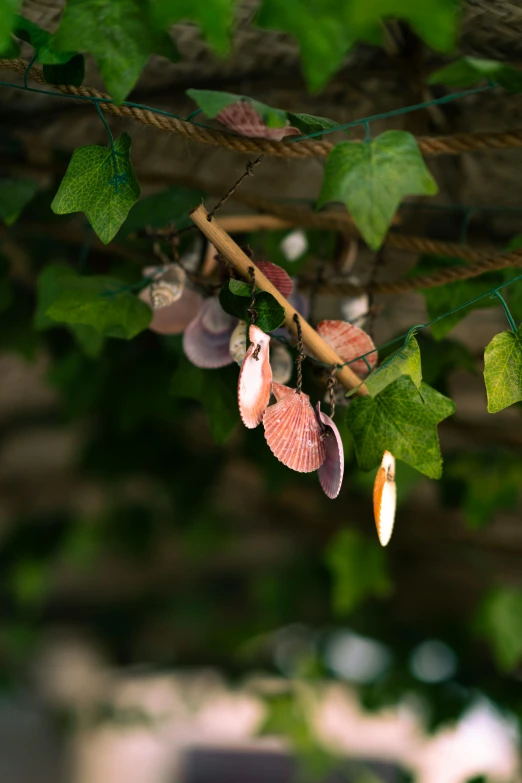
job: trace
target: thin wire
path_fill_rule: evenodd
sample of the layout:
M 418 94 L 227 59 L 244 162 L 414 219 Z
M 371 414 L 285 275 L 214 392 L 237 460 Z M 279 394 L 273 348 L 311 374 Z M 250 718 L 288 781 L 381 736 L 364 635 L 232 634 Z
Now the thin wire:
M 305 135 L 288 139 L 287 143 L 294 143 L 340 131 L 346 130 L 361 124 L 366 127 L 370 123 L 378 120 L 391 118 L 433 106 L 449 103 L 463 98 L 469 95 L 480 93 L 495 88 L 497 84 L 489 84 L 485 86 L 450 94 L 421 103 L 408 106 L 354 120 L 348 123 L 337 125 L 332 128 L 325 129 Z M 89 96 L 72 95 L 23 85 L 0 81 L 0 85 L 26 91 L 74 100 L 82 100 L 99 103 L 110 104 L 115 102 L 110 98 L 100 98 Z M 198 112 L 194 112 L 186 118 L 169 112 L 145 105 L 132 102 L 125 101 L 120 104 L 126 107 L 144 110 L 156 114 L 191 123 L 196 126 L 209 130 L 215 130 L 211 126 L 193 121 L 192 117 Z M 237 136 L 237 134 L 222 131 L 232 136 Z
M 493 296 L 497 298 L 500 302 L 503 308 L 510 326 L 511 330 L 515 333 L 517 332 L 517 327 L 512 315 L 509 309 L 509 307 L 506 301 L 500 292 L 501 291 L 496 290 Z

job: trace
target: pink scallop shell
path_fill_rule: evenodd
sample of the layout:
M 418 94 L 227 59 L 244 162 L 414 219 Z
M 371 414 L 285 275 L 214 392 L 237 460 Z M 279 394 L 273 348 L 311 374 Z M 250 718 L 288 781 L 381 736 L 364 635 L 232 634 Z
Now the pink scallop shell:
M 272 380 L 272 372 L 269 360 L 269 353 L 270 337 L 253 324 L 248 331 L 251 342 L 241 366 L 238 385 L 238 401 L 241 418 L 246 427 L 253 429 L 260 424 L 270 399 Z
M 284 395 L 277 403 L 267 408 L 263 418 L 265 438 L 274 456 L 285 465 L 295 471 L 306 473 L 315 471 L 321 466 L 326 457 L 322 428 L 316 416 L 308 395 L 293 390 L 284 394 L 285 387 L 277 384 L 280 388 L 276 392 L 282 391 Z
M 149 329 L 157 333 L 168 335 L 181 334 L 189 324 L 197 315 L 203 303 L 203 299 L 197 292 L 185 287 L 181 298 L 177 301 L 163 308 L 153 310 L 152 318 Z M 140 292 L 139 297 L 150 306 L 150 293 L 149 286 Z
M 300 135 L 299 129 L 289 125 L 283 127 L 271 128 L 266 125 L 254 107 L 247 101 L 240 100 L 224 108 L 215 118 L 229 129 L 243 136 L 254 138 L 264 138 L 269 140 L 280 141 L 287 136 Z
M 281 400 L 290 393 L 296 391 L 290 387 L 276 382 L 272 382 L 272 392 L 275 397 L 277 402 Z
M 259 269 L 270 281 L 278 290 L 283 296 L 287 297 L 292 293 L 294 286 L 293 281 L 285 270 L 281 267 L 268 261 L 256 261 L 256 265 Z
M 340 491 L 343 479 L 344 471 L 344 452 L 342 440 L 339 431 L 332 419 L 320 410 L 320 401 L 316 406 L 317 415 L 325 430 L 324 445 L 325 443 L 326 456 L 325 460 L 318 470 L 318 475 L 321 486 L 326 495 L 331 499 L 336 498 Z
M 345 362 L 349 362 L 354 358 L 374 350 L 375 346 L 370 336 L 361 329 L 347 322 L 338 320 L 323 320 L 317 325 L 316 329 L 319 334 L 339 356 Z M 370 371 L 364 359 L 360 359 L 350 365 L 354 372 L 363 377 L 367 376 Z M 366 357 L 371 369 L 376 365 L 378 356 L 376 351 Z

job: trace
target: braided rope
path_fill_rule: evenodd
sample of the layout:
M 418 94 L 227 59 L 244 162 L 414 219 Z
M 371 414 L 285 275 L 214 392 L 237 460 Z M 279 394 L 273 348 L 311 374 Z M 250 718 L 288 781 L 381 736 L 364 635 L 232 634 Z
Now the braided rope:
M 148 109 L 124 105 L 116 105 L 110 102 L 99 102 L 100 108 L 107 112 L 136 120 L 142 124 L 187 137 L 198 143 L 222 147 L 249 154 L 264 154 L 291 158 L 326 157 L 333 147 L 332 143 L 311 139 L 289 143 L 245 138 L 216 130 L 207 129 L 184 120 L 160 114 Z M 522 147 L 522 128 L 503 132 L 463 133 L 441 137 L 419 137 L 417 141 L 421 152 L 426 155 L 454 154 L 491 149 L 502 149 Z M 61 85 L 55 87 L 64 94 L 103 101 L 110 101 L 110 96 L 88 87 L 67 85 Z M 22 59 L 6 60 L 0 58 L 0 66 L 25 75 L 29 63 Z M 42 85 L 47 84 L 40 69 L 33 67 L 29 71 L 30 78 Z

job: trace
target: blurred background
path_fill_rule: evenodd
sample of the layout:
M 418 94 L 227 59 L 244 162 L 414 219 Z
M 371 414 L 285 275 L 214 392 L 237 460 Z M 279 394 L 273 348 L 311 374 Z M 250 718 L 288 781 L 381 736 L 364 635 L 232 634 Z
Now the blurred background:
M 35 193 L 14 225 L 0 227 L 0 779 L 4 783 L 251 783 L 305 781 L 332 783 L 521 781 L 519 745 L 522 710 L 522 431 L 519 404 L 493 417 L 487 413 L 482 371 L 483 346 L 506 325 L 503 311 L 488 301 L 462 318 L 447 335 L 419 334 L 425 380 L 457 401 L 457 414 L 439 426 L 445 469 L 442 481 L 432 482 L 402 463 L 397 467 L 398 505 L 396 529 L 387 550 L 378 547 L 371 497 L 374 475 L 357 470 L 349 434 L 338 417 L 346 455 L 346 477 L 338 500 L 325 499 L 315 475 L 293 474 L 272 457 L 259 430 L 247 431 L 239 423 L 235 398 L 236 366 L 217 370 L 196 401 L 183 391 L 184 360 L 180 338 L 145 331 L 132 340 L 92 340 L 49 322 L 38 309 L 38 276 L 51 262 L 118 276 L 134 284 L 154 257 L 151 242 L 128 224 L 108 247 L 98 242 L 83 215 L 57 217 L 49 208 L 73 149 L 84 144 L 106 144 L 106 133 L 93 106 L 0 86 L 0 175 L 32 179 Z M 440 96 L 446 88 L 425 86 L 426 74 L 443 63 L 401 25 L 392 23 L 386 47 L 358 46 L 321 94 L 310 96 L 301 77 L 298 47 L 290 37 L 251 26 L 257 3 L 246 0 L 239 7 L 233 56 L 216 60 L 192 25 L 179 25 L 172 31 L 184 58 L 177 65 L 151 57 L 131 100 L 186 115 L 195 108 L 184 92 L 191 86 L 250 95 L 267 103 L 344 122 Z M 521 149 L 428 159 L 441 191 L 429 204 L 411 199 L 400 211 L 401 232 L 503 249 L 522 234 Z M 248 156 L 194 143 L 118 118 L 108 119 L 115 136 L 127 129 L 133 138 L 132 158 L 144 196 L 167 193 L 190 208 L 202 198 L 210 208 L 243 171 Z M 496 90 L 371 125 L 374 134 L 391 127 L 428 135 L 518 127 L 522 114 L 520 97 Z M 332 231 L 236 231 L 235 240 L 286 268 L 293 277 L 312 276 L 346 257 L 346 239 Z M 312 294 L 312 320 L 344 317 L 363 326 L 379 345 L 428 317 L 422 294 L 351 299 Z M 510 0 L 464 1 L 459 51 L 476 56 L 522 62 L 522 9 Z M 256 214 L 244 201 L 250 196 L 306 204 L 318 197 L 323 161 L 267 158 L 222 211 L 223 219 Z M 420 261 L 416 255 L 386 249 L 375 258 L 362 243 L 349 242 L 350 281 L 395 279 Z M 27 0 L 23 14 L 51 32 L 59 22 L 60 2 Z M 203 258 L 209 249 L 190 233 L 180 248 L 187 258 Z M 315 400 L 324 394 L 324 378 L 305 364 L 305 382 Z M 87 60 L 86 84 L 104 89 L 94 64 Z M 473 279 L 460 291 L 463 301 L 483 291 Z M 22 84 L 21 78 L 3 69 L 4 82 Z

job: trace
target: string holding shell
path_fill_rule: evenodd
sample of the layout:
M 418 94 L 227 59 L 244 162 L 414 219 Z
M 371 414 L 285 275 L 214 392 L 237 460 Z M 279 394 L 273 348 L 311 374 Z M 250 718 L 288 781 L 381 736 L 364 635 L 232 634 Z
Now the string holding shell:
M 158 268 L 158 275 L 149 287 L 150 301 L 154 310 L 160 309 L 168 306 L 176 302 L 182 297 L 186 281 L 186 271 L 178 264 L 170 264 L 164 267 Z
M 366 377 L 376 364 L 378 357 L 373 341 L 369 335 L 361 329 L 347 322 L 336 320 L 323 320 L 318 324 L 316 329 L 319 334 L 339 356 L 343 362 L 351 362 L 354 358 L 367 354 L 366 359 L 359 359 L 350 365 L 354 372 L 362 377 Z
M 183 349 L 188 359 L 195 365 L 202 368 L 212 369 L 225 366 L 233 362 L 229 349 L 230 343 L 230 337 L 237 321 L 223 311 L 217 297 L 211 297 L 204 301 L 199 313 L 191 322 L 186 329 L 183 336 Z
M 251 103 L 245 100 L 240 100 L 227 106 L 218 113 L 215 118 L 229 129 L 243 136 L 254 138 L 262 138 L 275 141 L 279 141 L 288 136 L 297 135 L 301 134 L 300 130 L 288 124 L 282 127 L 270 127 L 265 123 L 260 115 Z
M 262 419 L 267 443 L 275 457 L 289 468 L 298 472 L 308 473 L 319 469 L 326 457 L 322 428 L 307 395 L 279 384 L 272 384 L 272 388 L 278 402 L 267 408 Z
M 273 381 L 279 384 L 286 384 L 291 378 L 293 370 L 293 359 L 287 348 L 282 344 L 275 340 L 271 340 L 270 347 L 270 364 L 272 369 Z
M 269 351 L 270 337 L 255 325 L 251 325 L 249 329 L 249 335 L 251 343 L 245 355 L 241 368 L 238 385 L 238 402 L 241 419 L 247 428 L 253 429 L 260 424 L 270 399 L 272 380 L 272 372 L 269 360 Z
M 395 462 L 394 456 L 390 452 L 385 451 L 375 479 L 373 494 L 374 515 L 379 539 L 382 546 L 386 546 L 390 541 L 393 530 L 395 517 L 396 505 Z
M 247 351 L 247 322 L 240 320 L 232 332 L 230 339 L 229 348 L 230 354 L 234 361 L 239 365 L 241 365 Z
M 326 495 L 331 499 L 335 499 L 339 495 L 344 475 L 344 451 L 341 437 L 338 428 L 330 417 L 321 411 L 320 405 L 318 401 L 316 409 L 318 419 L 324 428 L 324 441 L 326 457 L 323 463 L 318 470 L 318 475 L 321 486 Z

